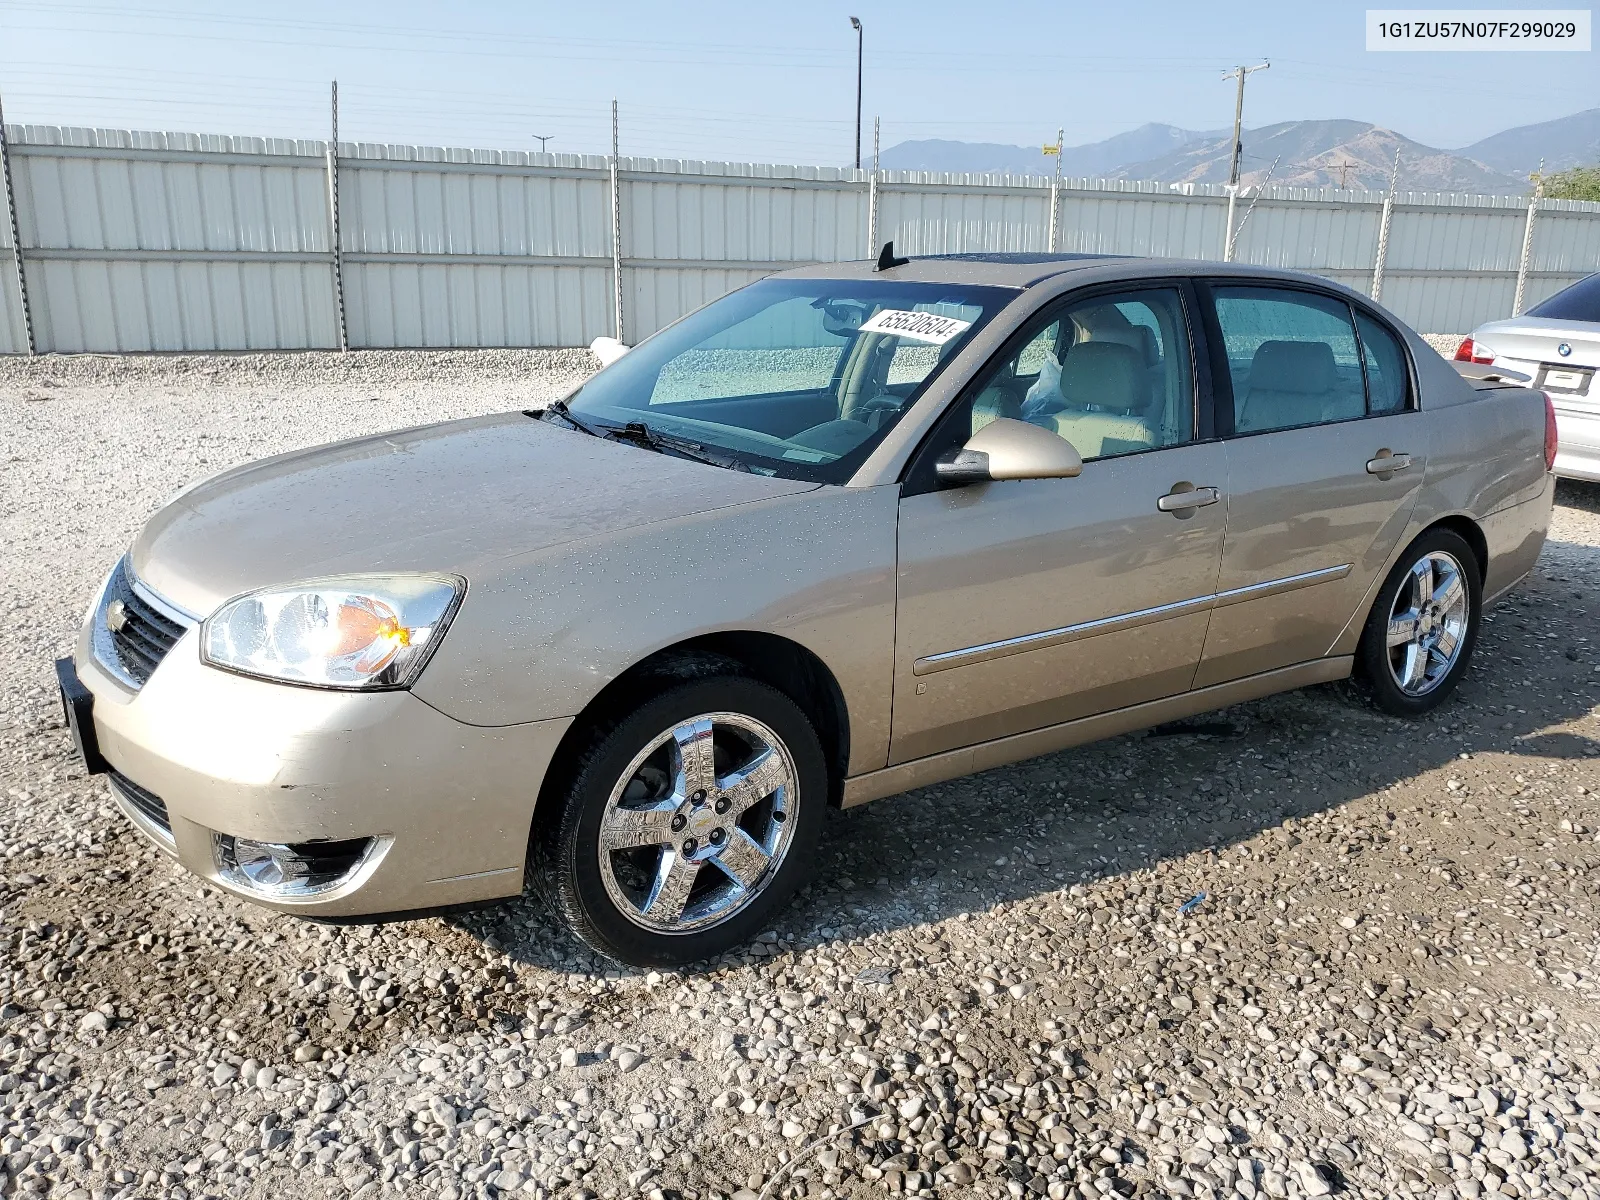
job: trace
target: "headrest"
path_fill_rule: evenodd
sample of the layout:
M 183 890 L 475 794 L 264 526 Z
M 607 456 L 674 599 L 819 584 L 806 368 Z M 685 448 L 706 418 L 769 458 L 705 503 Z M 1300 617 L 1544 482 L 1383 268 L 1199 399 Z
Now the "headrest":
M 1305 394 L 1319 394 L 1331 391 L 1336 381 L 1337 375 L 1332 348 L 1325 343 L 1278 340 L 1269 340 L 1261 344 L 1254 353 L 1249 380 L 1249 390 Z
M 1148 405 L 1148 379 L 1140 352 L 1131 346 L 1110 341 L 1086 341 L 1073 346 L 1066 354 L 1061 367 L 1060 393 L 1069 405 L 1082 408 L 1089 405 L 1123 414 L 1142 412 Z

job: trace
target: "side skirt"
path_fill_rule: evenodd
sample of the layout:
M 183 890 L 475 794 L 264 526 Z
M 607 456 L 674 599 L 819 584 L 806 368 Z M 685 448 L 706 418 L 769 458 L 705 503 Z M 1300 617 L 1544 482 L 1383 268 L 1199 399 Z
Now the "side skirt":
M 1341 656 L 1316 660 L 1121 709 L 918 759 L 845 780 L 842 807 L 848 808 L 913 789 L 1219 709 L 1272 694 L 1350 677 L 1354 656 Z

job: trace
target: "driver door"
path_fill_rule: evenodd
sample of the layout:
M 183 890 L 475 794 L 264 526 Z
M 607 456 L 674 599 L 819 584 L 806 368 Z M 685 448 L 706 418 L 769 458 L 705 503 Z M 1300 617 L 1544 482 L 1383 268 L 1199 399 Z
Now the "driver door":
M 1042 311 L 957 401 L 911 466 L 900 507 L 894 700 L 890 763 L 898 763 L 1184 692 L 1191 687 L 1204 644 L 1227 518 L 1225 449 L 1209 437 L 1208 378 L 1198 375 L 1193 295 L 1186 286 L 1172 284 L 1069 297 Z M 931 460 L 998 416 L 1026 419 L 1072 441 L 1085 463 L 1079 477 L 939 487 Z

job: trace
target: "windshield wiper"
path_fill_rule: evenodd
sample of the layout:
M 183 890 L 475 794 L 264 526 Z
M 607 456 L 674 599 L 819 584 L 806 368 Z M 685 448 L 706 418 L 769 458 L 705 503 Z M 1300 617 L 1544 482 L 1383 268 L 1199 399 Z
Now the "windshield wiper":
M 606 438 L 610 436 L 608 431 L 589 425 L 572 413 L 565 399 L 557 399 L 545 409 L 543 413 L 553 413 L 575 429 L 594 437 Z
M 641 422 L 631 422 L 610 432 L 613 440 L 625 441 L 645 448 L 676 455 L 712 465 L 738 471 L 751 472 L 749 465 L 736 457 L 711 450 L 698 443 L 656 431 Z

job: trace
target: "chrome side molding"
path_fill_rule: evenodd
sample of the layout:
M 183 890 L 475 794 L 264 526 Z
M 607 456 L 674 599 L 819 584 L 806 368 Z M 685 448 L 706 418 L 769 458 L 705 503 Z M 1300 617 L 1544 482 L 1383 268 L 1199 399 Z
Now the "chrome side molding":
M 1041 649 L 1146 625 L 1180 616 L 1269 596 L 1344 578 L 1353 570 L 1350 563 L 1289 576 L 1136 611 L 934 654 L 915 660 L 912 675 L 920 676 L 1032 650 Z

